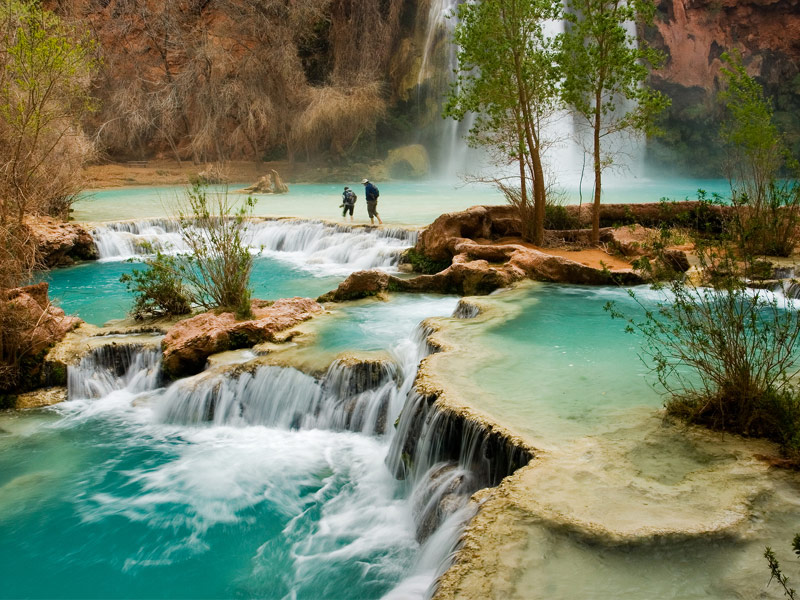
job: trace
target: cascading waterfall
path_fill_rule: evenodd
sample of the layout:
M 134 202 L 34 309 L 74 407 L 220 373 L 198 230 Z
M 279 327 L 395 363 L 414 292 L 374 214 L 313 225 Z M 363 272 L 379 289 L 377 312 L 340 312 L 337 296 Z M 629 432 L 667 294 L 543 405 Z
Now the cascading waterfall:
M 306 269 L 326 274 L 344 274 L 360 269 L 392 269 L 398 264 L 402 251 L 416 243 L 417 232 L 397 228 L 375 229 L 328 224 L 318 221 L 287 219 L 255 220 L 248 226 L 249 244 L 255 251 L 262 251 L 265 255 L 295 264 Z M 181 238 L 177 221 L 168 219 L 112 223 L 95 226 L 92 232 L 101 260 L 116 261 L 150 255 L 156 251 L 175 254 L 186 250 Z
M 334 362 L 320 379 L 287 367 L 265 366 L 232 375 L 205 373 L 178 382 L 168 389 L 158 411 L 166 422 L 188 424 L 208 422 L 218 425 L 260 425 L 285 429 L 313 429 L 346 430 L 385 437 L 391 442 L 386 459 L 387 466 L 397 478 L 405 480 L 415 519 L 415 536 L 423 546 L 417 566 L 412 574 L 395 592 L 401 597 L 406 593 L 421 594 L 448 565 L 446 559 L 454 547 L 463 526 L 472 514 L 467 501 L 480 488 L 497 485 L 503 478 L 528 462 L 532 456 L 498 433 L 484 431 L 483 426 L 462 416 L 438 409 L 432 399 L 419 395 L 414 387 L 418 363 L 434 350 L 428 340 L 433 330 L 423 324 L 417 328 L 414 338 L 394 350 L 396 364 L 383 361 Z M 465 308 L 453 315 L 467 318 Z
M 458 66 L 457 47 L 451 42 L 456 21 L 453 16 L 462 0 L 432 0 L 428 16 L 423 53 L 417 80 L 418 88 L 422 87 L 428 79 L 431 88 L 429 92 L 439 102 L 448 88 L 450 75 Z M 436 136 L 438 146 L 435 151 L 435 158 L 438 165 L 439 175 L 446 178 L 453 178 L 467 171 L 469 167 L 480 161 L 480 155 L 476 150 L 469 148 L 464 139 L 473 125 L 476 117 L 470 113 L 461 123 L 451 119 L 444 119 L 441 132 Z M 437 55 L 437 47 L 444 43 L 444 53 Z M 440 82 L 435 76 L 438 71 L 446 76 Z M 431 62 L 443 55 L 442 64 L 438 65 Z
M 324 432 L 358 432 L 360 439 L 386 451 L 384 477 L 402 479 L 405 491 L 402 511 L 408 511 L 404 548 L 419 547 L 408 559 L 412 563 L 386 598 L 422 597 L 431 593 L 436 577 L 444 571 L 464 525 L 474 512 L 467 502 L 474 490 L 496 484 L 531 456 L 477 423 L 438 407 L 433 398 L 418 395 L 415 385 L 418 364 L 435 349 L 429 339 L 434 330 L 424 323 L 391 350 L 391 359 L 356 360 L 348 357 L 336 361 L 318 378 L 289 367 L 243 364 L 224 372 L 211 370 L 176 382 L 161 391 L 160 354 L 158 348 L 119 343 L 96 348 L 68 373 L 70 399 L 88 400 L 67 411 L 97 404 L 99 408 L 90 414 L 113 410 L 138 398 L 142 411 L 134 422 L 147 431 L 143 439 L 151 439 L 156 423 L 170 433 L 156 435 L 171 447 L 169 440 L 190 437 L 203 445 L 209 438 L 227 447 L 225 440 L 247 440 L 260 431 L 273 431 L 272 437 L 338 435 Z M 318 548 L 333 544 L 344 535 L 340 523 L 320 525 L 319 532 L 290 522 L 285 534 Z M 158 500 L 164 475 L 143 471 L 134 477 L 154 488 Z M 370 521 L 359 526 L 360 540 L 370 540 L 368 547 L 382 547 L 369 531 Z M 380 511 L 401 509 L 387 505 L 371 517 L 379 528 L 386 519 L 398 519 Z M 189 477 L 189 472 L 178 464 L 172 477 Z M 338 532 L 326 541 L 328 528 L 332 524 Z M 294 552 L 314 552 L 299 545 Z M 171 474 L 173 468 L 168 463 L 162 468 Z M 294 585 L 304 585 L 300 574 Z M 101 494 L 97 501 L 112 501 Z
M 145 347 L 133 344 L 120 343 L 103 345 L 96 348 L 83 358 L 77 366 L 68 366 L 67 372 L 68 390 L 68 399 L 82 398 L 87 399 L 104 397 L 116 390 L 126 389 L 133 393 L 148 391 L 158 388 L 162 381 L 160 347 Z

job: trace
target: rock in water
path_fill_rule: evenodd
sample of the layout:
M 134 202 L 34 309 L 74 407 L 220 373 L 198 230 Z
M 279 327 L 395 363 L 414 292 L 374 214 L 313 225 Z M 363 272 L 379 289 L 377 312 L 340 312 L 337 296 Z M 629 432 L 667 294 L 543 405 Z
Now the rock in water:
M 288 193 L 289 190 L 287 185 L 282 180 L 278 172 L 273 169 L 269 174 L 263 176 L 254 184 L 239 191 L 245 193 L 278 194 L 283 194 Z

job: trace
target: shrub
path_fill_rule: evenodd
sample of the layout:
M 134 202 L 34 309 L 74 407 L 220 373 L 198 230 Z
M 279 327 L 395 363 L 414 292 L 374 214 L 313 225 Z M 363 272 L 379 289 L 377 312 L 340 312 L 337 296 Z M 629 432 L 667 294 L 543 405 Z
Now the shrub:
M 797 598 L 795 589 L 789 587 L 788 581 L 788 577 L 783 574 L 777 558 L 771 548 L 766 546 L 763 556 L 766 558 L 771 574 L 770 582 L 775 579 L 782 588 L 785 596 L 791 600 L 795 600 Z M 795 534 L 792 544 L 792 548 L 795 555 L 800 556 L 800 534 Z
M 196 183 L 186 192 L 184 205 L 178 209 L 182 240 L 190 252 L 179 257 L 178 270 L 190 287 L 194 301 L 205 308 L 231 310 L 241 318 L 251 315 L 251 293 L 249 282 L 254 258 L 247 242 L 248 223 L 256 201 L 249 196 L 239 206 L 229 199 L 227 189 L 210 195 L 205 186 Z
M 145 270 L 134 269 L 130 274 L 124 274 L 120 277 L 120 281 L 126 284 L 127 289 L 134 294 L 135 299 L 131 314 L 137 321 L 149 317 L 155 317 L 174 316 L 188 314 L 191 310 L 191 300 L 190 293 L 183 284 L 176 258 L 165 255 L 159 252 L 154 259 L 149 259 L 144 262 L 149 267 Z
M 771 255 L 788 256 L 796 244 L 796 230 L 800 220 L 800 191 L 794 181 L 781 181 L 776 178 L 784 171 L 796 172 L 799 164 L 790 154 L 784 139 L 774 122 L 772 103 L 764 97 L 762 88 L 746 71 L 738 53 L 730 55 L 725 53 L 722 58 L 726 66 L 720 71 L 725 87 L 719 94 L 725 106 L 726 116 L 721 129 L 721 136 L 728 152 L 727 172 L 730 183 L 732 204 L 736 207 L 732 231 L 742 252 L 751 255 Z
M 798 371 L 798 340 L 800 336 L 800 312 L 764 291 L 748 289 L 743 280 L 748 267 L 738 262 L 728 248 L 705 249 L 701 247 L 698 252 L 701 271 L 710 277 L 704 287 L 680 276 L 656 287 L 668 291 L 669 298 L 657 303 L 655 308 L 638 301 L 633 291 L 628 291 L 644 310 L 644 319 L 625 317 L 611 302 L 605 306 L 613 317 L 626 319 L 628 331 L 640 333 L 644 337 L 643 358 L 656 375 L 659 385 L 668 395 L 666 406 L 669 413 L 713 428 L 751 436 L 762 436 L 778 442 L 787 450 L 800 451 L 800 403 L 797 390 L 791 381 Z
M 178 207 L 179 228 L 182 241 L 188 252 L 170 256 L 158 253 L 154 259 L 145 261 L 149 269 L 145 271 L 134 270 L 130 275 L 124 275 L 120 278 L 137 297 L 131 314 L 138 319 L 148 316 L 180 315 L 188 313 L 193 304 L 209 309 L 218 309 L 235 312 L 238 318 L 251 317 L 251 291 L 249 283 L 254 258 L 247 242 L 248 223 L 255 203 L 249 196 L 240 206 L 229 200 L 227 190 L 209 195 L 206 186 L 196 181 L 186 192 L 184 203 Z

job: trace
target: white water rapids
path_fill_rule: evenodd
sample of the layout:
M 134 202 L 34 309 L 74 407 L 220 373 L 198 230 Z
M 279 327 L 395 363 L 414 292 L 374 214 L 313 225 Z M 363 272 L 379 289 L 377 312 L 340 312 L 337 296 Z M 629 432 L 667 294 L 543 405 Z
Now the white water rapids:
M 394 269 L 398 264 L 402 251 L 416 243 L 417 232 L 403 229 L 356 227 L 329 224 L 319 221 L 292 219 L 254 220 L 248 224 L 247 239 L 253 251 L 294 265 L 320 275 L 345 275 L 360 269 Z M 153 219 L 102 224 L 94 227 L 92 233 L 101 261 L 118 261 L 150 255 L 157 251 L 168 253 L 186 252 L 177 221 L 169 219 Z
M 71 419 L 103 416 L 137 431 L 134 437 L 158 439 L 177 436 L 187 443 L 177 459 L 131 476 L 146 485 L 146 495 L 133 499 L 121 492 L 96 499 L 92 509 L 95 519 L 120 510 L 158 523 L 161 497 L 173 497 L 172 503 L 187 504 L 197 520 L 194 534 L 201 543 L 206 527 L 221 518 L 236 524 L 247 507 L 265 498 L 293 516 L 282 534 L 292 547 L 288 555 L 282 549 L 281 560 L 292 564 L 291 594 L 308 596 L 308 585 L 318 586 L 324 578 L 359 563 L 395 582 L 386 598 L 418 598 L 430 595 L 437 575 L 445 569 L 464 523 L 472 516 L 467 501 L 473 491 L 490 483 L 477 466 L 484 460 L 478 433 L 467 426 L 460 448 L 442 448 L 441 416 L 429 407 L 420 412 L 419 407 L 427 402 L 413 390 L 418 364 L 429 353 L 427 328 L 421 326 L 399 337 L 391 350 L 392 361 L 336 362 L 318 379 L 292 368 L 269 366 L 238 367 L 233 374 L 210 370 L 160 389 L 158 349 L 137 349 L 121 344 L 97 349 L 69 371 L 70 401 L 60 408 Z M 291 492 L 294 471 L 301 477 L 322 455 L 333 486 L 320 489 L 321 512 L 313 520 Z M 253 561 L 276 560 L 268 544 Z M 407 448 L 418 446 L 418 458 L 408 459 Z M 424 424 L 413 433 L 406 424 L 413 420 Z M 403 484 L 393 478 L 400 464 Z M 443 298 L 444 302 L 453 310 L 455 299 Z M 342 477 L 352 482 L 339 488 Z

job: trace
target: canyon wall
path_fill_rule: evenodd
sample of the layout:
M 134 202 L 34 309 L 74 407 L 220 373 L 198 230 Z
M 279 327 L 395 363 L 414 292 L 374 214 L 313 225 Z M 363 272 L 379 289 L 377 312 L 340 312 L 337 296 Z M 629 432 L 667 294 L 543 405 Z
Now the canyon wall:
M 452 68 L 448 34 L 438 13 L 456 5 L 456 0 L 198 0 L 52 0 L 46 4 L 64 16 L 92 29 L 104 62 L 95 86 L 100 108 L 88 126 L 109 156 L 119 160 L 174 156 L 199 162 L 238 158 L 343 161 L 382 158 L 391 147 L 409 143 L 441 144 L 440 104 Z M 660 0 L 654 25 L 639 28 L 639 35 L 668 56 L 664 66 L 652 74 L 651 83 L 674 101 L 662 120 L 666 135 L 648 143 L 649 159 L 685 173 L 712 174 L 719 173 L 719 74 L 721 53 L 739 48 L 747 67 L 773 98 L 776 119 L 796 153 L 800 154 L 800 6 L 800 0 Z
M 428 0 L 178 0 L 170 3 L 157 0 L 55 0 L 46 4 L 61 16 L 93 31 L 103 63 L 94 87 L 100 108 L 88 125 L 110 157 L 129 160 L 165 156 L 202 162 L 236 158 L 289 159 L 326 158 L 333 160 L 376 155 L 409 136 L 426 117 L 412 105 L 412 88 L 417 86 L 429 7 Z
M 640 28 L 640 34 L 648 43 L 666 54 L 666 63 L 651 75 L 651 84 L 672 98 L 672 105 L 664 117 L 665 136 L 648 144 L 649 157 L 660 163 L 675 165 L 677 169 L 698 174 L 716 174 L 719 168 L 720 150 L 718 139 L 720 111 L 716 96 L 720 88 L 719 70 L 722 65 L 721 54 L 735 49 L 739 50 L 749 73 L 755 77 L 772 99 L 778 126 L 785 133 L 795 155 L 800 155 L 800 16 L 800 0 L 657 0 L 658 11 L 653 26 Z

